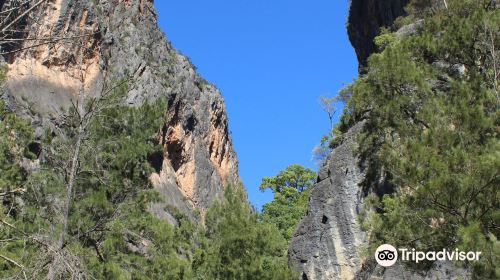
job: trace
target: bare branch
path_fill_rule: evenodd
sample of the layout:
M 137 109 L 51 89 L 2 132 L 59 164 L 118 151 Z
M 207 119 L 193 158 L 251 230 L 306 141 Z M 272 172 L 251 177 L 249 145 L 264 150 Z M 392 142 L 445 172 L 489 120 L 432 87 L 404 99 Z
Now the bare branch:
M 41 0 L 32 6 L 30 8 L 20 15 L 19 16 L 4 27 L 2 28 L 1 32 L 4 32 L 14 24 L 24 17 L 25 16 L 42 3 L 48 0 Z
M 1 258 L 7 261 L 24 270 L 25 268 L 25 267 L 12 259 L 5 256 L 1 254 L 0 253 L 0 258 Z
M 24 188 L 17 188 L 9 191 L 1 192 L 0 193 L 0 197 L 5 196 L 11 194 L 22 194 L 26 192 L 26 189 Z
M 15 7 L 8 9 L 4 11 L 1 11 L 0 14 L 1 15 L 8 13 L 9 13 L 18 9 L 22 6 L 30 2 L 32 0 L 28 0 L 24 2 Z

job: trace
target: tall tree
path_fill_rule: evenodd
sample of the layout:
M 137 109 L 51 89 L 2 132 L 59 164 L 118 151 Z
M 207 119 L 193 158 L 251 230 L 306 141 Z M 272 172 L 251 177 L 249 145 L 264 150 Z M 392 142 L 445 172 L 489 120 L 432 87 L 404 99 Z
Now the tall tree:
M 292 274 L 287 264 L 286 243 L 274 225 L 265 223 L 259 222 L 256 214 L 249 204 L 241 187 L 227 186 L 225 193 L 225 200 L 221 203 L 217 202 L 207 213 L 206 222 L 205 239 L 195 256 L 193 263 L 193 268 L 196 273 L 197 279 L 292 279 Z
M 295 189 L 300 192 L 301 192 L 311 187 L 315 182 L 316 177 L 316 173 L 309 169 L 297 164 L 289 165 L 285 170 L 280 171 L 276 176 L 272 177 L 264 177 L 262 180 L 259 188 L 263 191 L 269 189 L 275 192 L 282 192 L 286 188 L 291 188 Z
M 274 197 L 272 201 L 264 205 L 261 217 L 262 221 L 275 225 L 280 231 L 283 236 L 288 242 L 292 236 L 299 221 L 305 213 L 307 209 L 307 205 L 309 194 L 316 180 L 317 176 L 315 172 L 300 165 L 289 165 L 285 170 L 281 171 L 274 177 L 263 177 L 260 188 L 262 190 L 271 189 L 274 193 Z

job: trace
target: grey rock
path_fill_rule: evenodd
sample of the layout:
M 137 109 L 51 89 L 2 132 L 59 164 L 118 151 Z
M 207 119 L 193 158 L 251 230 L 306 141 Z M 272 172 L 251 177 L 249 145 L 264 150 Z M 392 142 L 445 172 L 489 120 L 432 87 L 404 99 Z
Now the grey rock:
M 361 121 L 353 126 L 345 133 L 342 143 L 333 149 L 318 174 L 318 181 L 310 195 L 307 213 L 300 222 L 290 243 L 289 252 L 289 263 L 299 274 L 302 280 L 334 280 L 339 279 L 388 280 L 411 279 L 420 280 L 443 279 L 471 279 L 471 274 L 469 270 L 455 267 L 451 262 L 437 262 L 427 269 L 415 269 L 399 262 L 388 269 L 377 265 L 373 257 L 362 254 L 369 244 L 366 235 L 361 228 L 357 216 L 363 207 L 363 200 L 370 191 L 381 196 L 392 188 L 383 182 L 385 177 L 382 173 L 378 179 L 367 185 L 366 163 L 361 161 L 356 154 L 356 137 L 365 123 Z M 364 71 L 367 58 L 376 50 L 373 40 L 378 34 L 381 27 L 391 27 L 396 18 L 405 14 L 404 7 L 410 0 L 390 0 L 386 1 L 368 0 L 351 0 L 348 22 L 348 34 L 357 55 L 360 66 L 360 72 Z M 444 70 L 444 75 L 435 81 L 430 81 L 434 90 L 445 90 L 449 85 L 449 75 L 464 75 L 466 71 L 465 67 L 437 60 L 433 67 Z M 409 36 L 418 32 L 424 22 L 420 20 L 414 23 L 404 26 L 395 33 L 398 38 Z
M 343 143 L 333 150 L 319 173 L 319 181 L 310 194 L 308 211 L 298 226 L 292 238 L 289 250 L 290 265 L 300 271 L 303 279 L 352 279 L 361 265 L 360 249 L 366 242 L 366 238 L 357 221 L 357 217 L 363 196 L 358 183 L 363 180 L 364 174 L 363 168 L 359 164 L 359 160 L 354 154 L 356 142 L 356 136 L 364 124 L 359 122 L 345 134 Z
M 289 263 L 299 274 L 301 279 L 314 280 L 358 279 L 369 280 L 389 280 L 410 279 L 414 280 L 455 279 L 471 279 L 471 272 L 466 269 L 458 268 L 449 262 L 435 262 L 432 267 L 425 269 L 414 269 L 399 262 L 388 269 L 377 265 L 373 257 L 363 255 L 368 245 L 366 234 L 361 228 L 358 219 L 358 215 L 363 207 L 363 200 L 366 195 L 365 191 L 361 185 L 366 178 L 365 165 L 356 155 L 356 137 L 363 127 L 364 122 L 359 122 L 350 129 L 344 136 L 344 141 L 332 151 L 319 172 L 318 181 L 310 195 L 307 213 L 300 222 L 291 240 L 289 250 Z M 380 192 L 379 186 L 367 191 Z
M 466 68 L 464 64 L 452 64 L 446 61 L 442 60 L 438 60 L 434 62 L 433 61 L 432 66 L 435 68 L 443 72 L 453 76 L 462 76 L 466 74 Z
M 45 2 L 34 11 L 35 15 L 24 27 L 28 29 L 26 36 L 35 37 L 51 36 L 58 37 L 72 37 L 84 34 L 92 34 L 79 41 L 64 40 L 16 53 L 6 58 L 9 68 L 9 74 L 5 90 L 9 108 L 19 114 L 32 119 L 38 138 L 45 129 L 56 127 L 59 119 L 75 100 L 81 87 L 78 79 L 81 65 L 77 62 L 80 55 L 81 44 L 85 45 L 87 52 L 83 59 L 85 78 L 85 95 L 98 96 L 107 87 L 129 78 L 126 104 L 137 107 L 146 102 L 162 99 L 168 104 L 163 127 L 159 127 L 158 141 L 164 146 L 164 153 L 158 156 L 157 171 L 150 176 L 154 186 L 165 202 L 152 204 L 150 209 L 154 214 L 175 224 L 174 213 L 178 211 L 192 218 L 200 217 L 197 212 L 203 213 L 215 199 L 222 197 L 224 185 L 239 183 L 237 158 L 232 145 L 223 98 L 217 88 L 200 77 L 188 58 L 176 51 L 158 27 L 156 13 L 152 0 L 109 1 L 63 0 Z M 5 5 L 1 4 L 5 9 L 13 0 L 7 0 Z M 31 42 L 23 42 L 24 46 Z
M 469 270 L 457 267 L 448 261 L 439 261 L 435 263 L 429 268 L 425 270 L 416 270 L 399 263 L 387 268 L 381 267 L 372 260 L 369 262 L 365 263 L 362 269 L 357 274 L 355 279 L 364 280 L 390 280 L 399 279 L 422 280 L 440 280 L 444 279 L 453 280 L 468 280 L 473 279 Z
M 148 250 L 152 243 L 151 241 L 131 231 L 126 230 L 123 234 L 123 238 L 127 247 L 127 249 L 131 252 L 136 253 L 142 255 L 146 257 L 149 257 Z
M 415 34 L 423 27 L 424 21 L 425 20 L 421 19 L 411 24 L 410 24 L 402 26 L 401 28 L 396 31 L 396 37 L 399 38 L 400 38 L 408 36 Z

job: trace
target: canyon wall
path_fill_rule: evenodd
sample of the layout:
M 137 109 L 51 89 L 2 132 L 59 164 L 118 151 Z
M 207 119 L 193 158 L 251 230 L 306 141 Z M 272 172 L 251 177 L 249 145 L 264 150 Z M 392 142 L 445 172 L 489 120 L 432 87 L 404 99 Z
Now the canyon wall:
M 127 84 L 126 103 L 130 106 L 137 106 L 146 102 L 162 99 L 167 103 L 164 125 L 158 128 L 157 140 L 164 148 L 163 154 L 154 155 L 151 159 L 156 171 L 150 177 L 155 189 L 160 193 L 164 202 L 153 204 L 150 208 L 156 215 L 174 222 L 173 212 L 178 211 L 192 217 L 208 208 L 214 200 L 222 196 L 225 184 L 238 184 L 238 163 L 231 141 L 224 101 L 218 89 L 198 75 L 195 68 L 187 58 L 174 49 L 158 26 L 155 8 L 151 0 L 111 0 L 85 1 L 56 0 L 37 2 L 35 6 L 24 6 L 20 13 L 29 10 L 30 14 L 26 19 L 17 22 L 10 28 L 22 31 L 10 35 L 17 41 L 2 47 L 3 57 L 8 69 L 4 96 L 9 108 L 19 114 L 32 119 L 39 139 L 44 129 L 57 126 L 59 119 L 72 105 L 83 99 L 98 97 L 123 80 Z M 2 1 L 0 9 L 7 10 L 19 1 Z
M 376 182 L 366 185 L 367 165 L 357 154 L 357 136 L 362 129 L 365 121 L 361 121 L 351 126 L 342 136 L 342 141 L 325 160 L 320 170 L 316 184 L 309 197 L 308 211 L 299 224 L 291 240 L 289 250 L 289 263 L 299 274 L 302 280 L 370 279 L 414 279 L 418 280 L 443 279 L 471 279 L 470 272 L 456 267 L 449 262 L 437 262 L 431 267 L 425 270 L 414 270 L 399 262 L 391 267 L 385 268 L 377 264 L 373 256 L 367 255 L 368 242 L 367 237 L 361 226 L 359 216 L 364 206 L 364 199 L 369 193 L 374 192 L 381 197 L 387 190 L 382 182 Z M 360 73 L 362 75 L 368 58 L 376 49 L 373 41 L 381 27 L 391 27 L 396 18 L 405 14 L 404 9 L 409 0 L 389 0 L 385 1 L 369 0 L 352 0 L 347 24 L 349 37 L 358 57 Z M 404 37 L 410 31 L 415 30 L 416 24 L 402 27 L 396 34 Z
M 378 34 L 381 27 L 391 26 L 394 21 L 399 17 L 405 15 L 404 7 L 411 1 L 409 0 L 386 0 L 382 1 L 374 0 L 351 0 L 349 12 L 347 28 L 349 39 L 356 53 L 360 67 L 366 66 L 367 59 L 375 50 L 375 45 L 373 40 Z

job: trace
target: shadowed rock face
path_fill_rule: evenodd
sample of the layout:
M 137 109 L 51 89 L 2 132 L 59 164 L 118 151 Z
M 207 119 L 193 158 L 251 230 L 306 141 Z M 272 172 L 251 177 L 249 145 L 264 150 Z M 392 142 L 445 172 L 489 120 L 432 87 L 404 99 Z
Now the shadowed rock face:
M 109 85 L 130 77 L 126 99 L 128 105 L 137 106 L 147 101 L 164 99 L 168 104 L 164 125 L 160 127 L 157 139 L 164 147 L 164 154 L 155 156 L 153 160 L 156 172 L 150 176 L 154 186 L 163 196 L 165 203 L 151 205 L 151 210 L 158 216 L 174 221 L 169 205 L 192 217 L 195 209 L 203 213 L 215 199 L 222 196 L 225 183 L 239 182 L 236 156 L 231 142 L 224 103 L 220 92 L 196 73 L 196 69 L 185 56 L 180 55 L 171 45 L 157 26 L 156 13 L 152 0 L 99 0 L 95 1 L 79 0 L 57 0 L 44 2 L 34 10 L 35 21 L 21 24 L 17 27 L 27 31 L 24 38 L 44 37 L 69 38 L 6 56 L 8 63 L 8 77 L 6 87 L 8 106 L 20 114 L 32 118 L 38 128 L 49 127 L 71 104 L 82 92 L 87 96 L 100 95 L 105 84 Z M 25 40 L 20 47 L 28 47 L 33 41 Z M 6 0 L 2 7 L 7 8 L 13 1 Z
M 290 243 L 289 252 L 289 264 L 296 269 L 303 280 L 349 280 L 353 279 L 372 280 L 396 280 L 403 279 L 422 280 L 445 279 L 472 279 L 469 271 L 455 267 L 451 262 L 438 262 L 426 271 L 415 271 L 399 263 L 389 268 L 385 268 L 378 265 L 372 257 L 363 255 L 363 251 L 368 245 L 365 232 L 361 229 L 358 219 L 359 212 L 363 206 L 364 193 L 360 185 L 366 174 L 364 165 L 355 154 L 357 134 L 362 130 L 364 122 L 360 122 L 352 127 L 345 135 L 343 143 L 333 150 L 325 162 L 318 175 L 318 181 L 311 193 L 309 200 L 308 211 L 299 224 Z
M 411 0 L 351 0 L 351 4 L 349 12 L 348 23 L 348 32 L 349 38 L 356 52 L 360 67 L 366 66 L 366 62 L 369 55 L 375 51 L 375 47 L 373 40 L 378 34 L 381 27 L 389 26 L 394 22 L 396 18 L 405 14 L 404 8 Z
M 320 171 L 317 183 L 310 196 L 308 210 L 306 216 L 301 220 L 291 241 L 289 251 L 289 263 L 300 272 L 302 279 L 316 280 L 337 279 L 357 279 L 364 260 L 360 254 L 367 243 L 365 234 L 360 228 L 358 217 L 365 193 L 360 185 L 365 179 L 364 165 L 355 154 L 356 136 L 362 130 L 363 122 L 353 126 L 345 135 L 343 143 L 334 149 L 325 162 Z M 357 55 L 361 69 L 365 64 L 368 57 L 375 49 L 373 42 L 381 27 L 392 24 L 396 18 L 404 13 L 403 9 L 409 0 L 389 0 L 385 1 L 369 0 L 352 0 L 349 13 L 348 26 L 348 34 Z

